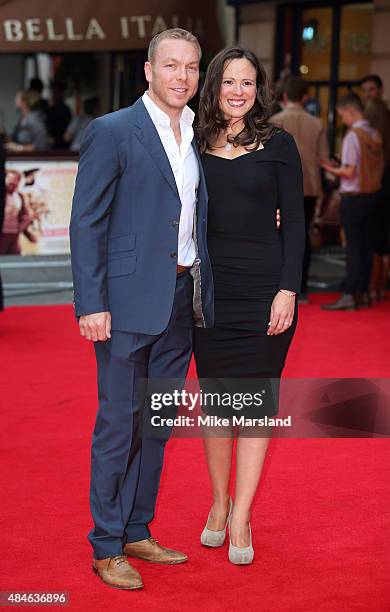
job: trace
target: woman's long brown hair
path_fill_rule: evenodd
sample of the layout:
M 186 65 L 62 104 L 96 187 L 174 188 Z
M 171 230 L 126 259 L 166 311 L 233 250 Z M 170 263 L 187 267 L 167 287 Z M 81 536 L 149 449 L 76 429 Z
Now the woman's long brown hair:
M 235 46 L 223 49 L 211 61 L 206 72 L 205 81 L 200 95 L 199 112 L 199 117 L 197 129 L 198 140 L 201 153 L 208 149 L 212 150 L 220 132 L 228 128 L 229 122 L 224 116 L 219 103 L 220 92 L 223 76 L 227 63 L 235 59 L 247 59 L 254 67 L 256 71 L 256 83 L 257 93 L 254 105 L 243 118 L 244 126 L 243 130 L 229 141 L 236 146 L 242 145 L 249 150 L 256 150 L 262 144 L 266 143 L 278 129 L 267 121 L 271 115 L 272 103 L 272 94 L 267 74 L 254 53 L 248 49 Z

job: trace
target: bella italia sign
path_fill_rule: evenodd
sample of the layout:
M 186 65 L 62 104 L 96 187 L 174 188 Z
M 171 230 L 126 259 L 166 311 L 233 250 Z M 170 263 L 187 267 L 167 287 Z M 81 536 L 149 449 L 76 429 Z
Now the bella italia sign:
M 98 2 L 92 0 L 0 0 L 0 52 L 78 51 L 134 49 L 147 47 L 149 40 L 155 34 L 170 27 L 182 27 L 191 31 L 198 36 L 201 42 L 206 39 L 207 29 L 215 41 L 214 46 L 219 43 L 214 4 L 208 0 L 199 0 L 195 3 L 190 0 L 102 0 Z

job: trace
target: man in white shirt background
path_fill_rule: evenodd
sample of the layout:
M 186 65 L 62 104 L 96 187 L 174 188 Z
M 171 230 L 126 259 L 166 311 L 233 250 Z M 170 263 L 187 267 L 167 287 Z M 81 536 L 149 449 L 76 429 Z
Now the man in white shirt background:
M 322 305 L 323 310 L 354 310 L 360 306 L 370 306 L 368 291 L 372 265 L 373 247 L 373 221 L 378 194 L 381 186 L 383 167 L 383 150 L 381 134 L 365 119 L 363 106 L 358 94 L 350 93 L 339 100 L 336 107 L 342 122 L 348 129 L 342 141 L 341 166 L 335 167 L 322 159 L 321 165 L 327 171 L 340 178 L 341 208 L 341 221 L 346 237 L 346 278 L 344 292 L 335 303 Z

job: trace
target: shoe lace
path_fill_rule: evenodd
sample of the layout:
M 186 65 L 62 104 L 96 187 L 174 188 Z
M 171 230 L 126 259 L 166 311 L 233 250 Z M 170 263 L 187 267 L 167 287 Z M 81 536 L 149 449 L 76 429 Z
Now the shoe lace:
M 124 563 L 127 563 L 127 560 L 125 556 L 121 555 L 122 556 L 116 556 L 112 558 L 112 560 L 116 567 Z

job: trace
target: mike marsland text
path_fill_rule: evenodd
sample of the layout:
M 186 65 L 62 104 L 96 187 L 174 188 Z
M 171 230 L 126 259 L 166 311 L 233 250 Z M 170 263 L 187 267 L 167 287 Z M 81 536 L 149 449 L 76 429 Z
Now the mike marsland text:
M 291 416 L 284 418 L 271 417 L 265 416 L 262 418 L 249 418 L 242 416 L 235 416 L 228 418 L 206 415 L 198 415 L 197 417 L 181 416 L 174 418 L 165 418 L 158 415 L 153 415 L 150 420 L 153 427 L 199 427 L 203 426 L 214 427 L 240 426 L 251 427 L 268 427 L 272 426 L 285 427 L 291 427 Z

